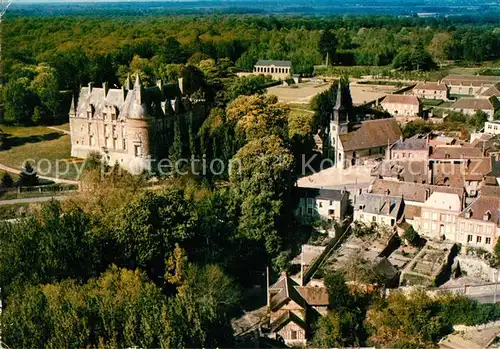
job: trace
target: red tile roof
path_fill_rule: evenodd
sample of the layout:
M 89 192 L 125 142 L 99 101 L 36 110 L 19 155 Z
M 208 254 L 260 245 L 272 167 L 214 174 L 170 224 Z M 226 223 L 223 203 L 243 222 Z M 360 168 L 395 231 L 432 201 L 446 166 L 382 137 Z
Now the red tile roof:
M 496 110 L 500 107 L 500 103 L 496 97 L 492 97 L 488 98 L 461 98 L 456 101 L 450 108 L 456 109 L 479 110 Z
M 482 149 L 474 147 L 474 148 L 469 147 L 447 146 L 441 146 L 433 149 L 430 159 L 438 160 L 449 159 L 462 159 L 475 158 L 479 158 L 483 157 Z
M 385 104 L 399 104 L 420 105 L 420 101 L 419 100 L 416 96 L 408 95 L 402 95 L 390 94 L 392 95 L 387 95 L 381 103 L 382 105 Z
M 401 138 L 402 134 L 401 130 L 397 122 L 394 118 L 387 118 L 385 119 L 371 120 L 363 122 L 360 128 L 352 132 L 345 134 L 339 136 L 344 151 L 351 151 L 374 148 L 386 146 L 389 142 L 391 144 Z
M 447 91 L 447 87 L 446 85 L 439 82 L 420 82 L 413 88 L 416 90 L 430 90 Z

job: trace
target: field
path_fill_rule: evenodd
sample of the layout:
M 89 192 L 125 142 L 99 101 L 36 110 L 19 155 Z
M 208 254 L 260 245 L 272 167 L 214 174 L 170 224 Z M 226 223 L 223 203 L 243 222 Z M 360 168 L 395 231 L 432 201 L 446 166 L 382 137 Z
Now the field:
M 60 165 L 60 169 L 58 172 L 56 162 L 59 160 L 70 159 L 70 136 L 61 132 L 45 127 L 38 126 L 28 127 L 20 127 L 6 126 L 2 125 L 0 127 L 5 133 L 9 135 L 8 142 L 9 149 L 0 151 L 0 164 L 17 169 L 22 169 L 24 163 L 28 160 L 36 164 L 37 168 L 38 174 L 56 178 L 59 171 L 59 178 L 70 179 L 75 179 L 77 176 L 77 168 L 71 165 L 66 172 L 64 164 Z
M 276 95 L 281 102 L 287 103 L 304 104 L 308 104 L 315 95 L 320 93 L 326 90 L 330 87 L 330 83 L 303 82 L 297 85 L 293 85 L 289 87 L 285 86 L 274 86 L 267 89 L 267 93 Z

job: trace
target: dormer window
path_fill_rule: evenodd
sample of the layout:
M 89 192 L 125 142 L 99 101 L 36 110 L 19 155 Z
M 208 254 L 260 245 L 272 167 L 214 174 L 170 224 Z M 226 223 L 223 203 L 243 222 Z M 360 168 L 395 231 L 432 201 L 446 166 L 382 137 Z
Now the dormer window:
M 93 106 L 92 105 L 88 105 L 90 106 L 87 109 L 87 117 L 88 119 L 92 119 L 93 118 L 94 110 Z
M 483 216 L 483 221 L 489 221 L 491 219 L 491 215 L 490 211 L 487 211 Z
M 470 219 L 472 217 L 473 213 L 472 209 L 469 209 L 466 213 L 466 218 Z

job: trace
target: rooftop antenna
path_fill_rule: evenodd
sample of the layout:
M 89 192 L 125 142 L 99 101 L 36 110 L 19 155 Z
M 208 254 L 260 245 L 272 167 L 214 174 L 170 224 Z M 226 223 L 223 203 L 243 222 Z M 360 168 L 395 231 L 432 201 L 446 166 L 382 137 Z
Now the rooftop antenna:
M 3 71 L 2 42 L 2 22 L 5 14 L 7 10 L 10 6 L 12 2 L 12 0 L 0 0 L 0 78 L 3 82 Z

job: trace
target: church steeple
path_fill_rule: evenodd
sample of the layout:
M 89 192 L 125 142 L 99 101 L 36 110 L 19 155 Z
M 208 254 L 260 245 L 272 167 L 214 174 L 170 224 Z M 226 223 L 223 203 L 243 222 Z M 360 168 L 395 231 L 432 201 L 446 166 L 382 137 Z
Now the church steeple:
M 340 81 L 339 80 L 337 91 L 336 99 L 336 103 L 334 107 L 334 110 L 345 110 L 345 107 L 343 103 L 343 91 L 342 86 Z
M 342 85 L 340 81 L 339 80 L 336 98 L 336 102 L 333 108 L 332 118 L 334 122 L 341 123 L 349 122 L 348 117 L 348 115 L 345 101 L 344 90 Z

